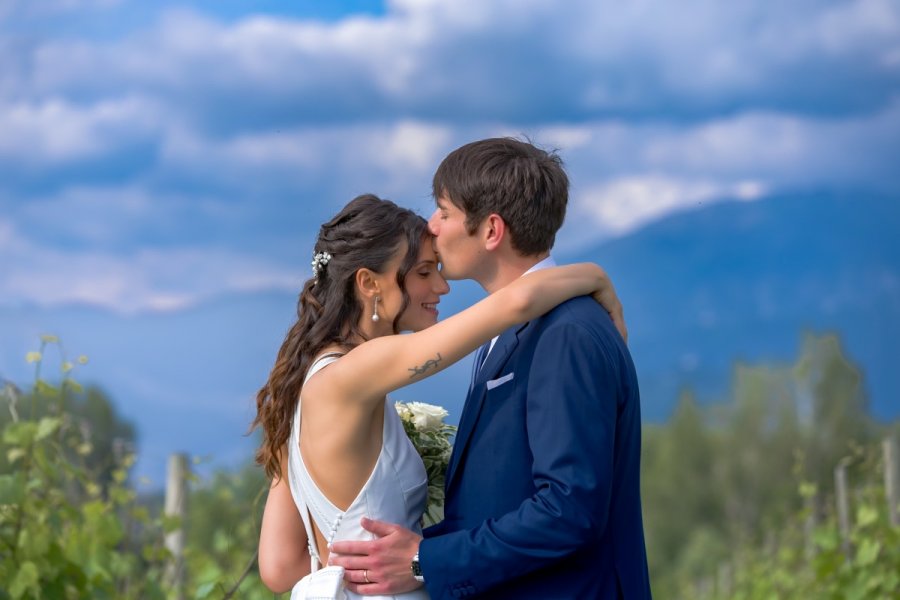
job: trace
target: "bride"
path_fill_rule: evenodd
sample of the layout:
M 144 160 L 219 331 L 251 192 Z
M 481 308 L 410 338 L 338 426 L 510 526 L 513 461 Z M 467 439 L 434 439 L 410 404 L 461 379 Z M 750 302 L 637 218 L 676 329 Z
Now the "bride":
M 427 495 L 426 471 L 385 394 L 443 370 L 512 325 L 533 319 L 573 296 L 591 294 L 608 309 L 618 309 L 619 303 L 603 270 L 590 264 L 556 267 L 529 274 L 460 313 L 438 323 L 438 302 L 450 290 L 441 273 L 424 218 L 370 194 L 355 198 L 319 230 L 313 263 L 314 277 L 305 283 L 298 302 L 298 318 L 287 334 L 265 386 L 259 390 L 253 427 L 262 427 L 263 439 L 256 458 L 271 479 L 259 540 L 259 573 L 265 585 L 278 594 L 308 584 L 304 577 L 327 564 L 332 541 L 373 538 L 359 525 L 361 516 L 396 523 L 417 531 Z M 427 600 L 427 592 L 421 588 L 392 598 Z M 368 582 L 368 572 L 348 572 L 351 581 Z M 332 581 L 338 587 L 341 573 L 336 573 Z M 346 590 L 348 598 L 360 597 Z

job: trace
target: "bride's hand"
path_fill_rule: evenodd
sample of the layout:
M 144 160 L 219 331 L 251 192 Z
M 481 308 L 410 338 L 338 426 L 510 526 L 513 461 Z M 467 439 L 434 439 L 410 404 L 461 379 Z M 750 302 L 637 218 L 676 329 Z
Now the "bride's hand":
M 616 328 L 619 332 L 627 344 L 628 336 L 627 328 L 624 317 L 623 306 L 616 293 L 611 280 L 604 270 L 598 266 L 601 272 L 601 287 L 591 295 L 609 314 Z

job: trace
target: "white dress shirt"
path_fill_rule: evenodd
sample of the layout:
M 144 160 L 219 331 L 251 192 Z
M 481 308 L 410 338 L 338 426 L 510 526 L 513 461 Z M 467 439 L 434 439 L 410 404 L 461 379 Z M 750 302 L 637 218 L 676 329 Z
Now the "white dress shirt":
M 557 266 L 552 256 L 548 256 L 534 265 L 521 275 L 523 276 L 539 270 L 552 267 Z M 499 335 L 491 339 L 491 344 L 488 350 L 485 354 L 482 364 L 483 365 L 490 353 L 499 337 Z

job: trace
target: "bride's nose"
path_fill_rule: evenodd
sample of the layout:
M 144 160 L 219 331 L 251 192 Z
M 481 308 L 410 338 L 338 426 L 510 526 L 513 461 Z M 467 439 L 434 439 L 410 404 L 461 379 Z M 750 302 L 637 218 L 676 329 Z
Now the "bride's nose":
M 450 290 L 449 285 L 444 277 L 438 273 L 436 279 L 436 283 L 434 287 L 434 291 L 439 295 L 443 295 L 447 294 Z

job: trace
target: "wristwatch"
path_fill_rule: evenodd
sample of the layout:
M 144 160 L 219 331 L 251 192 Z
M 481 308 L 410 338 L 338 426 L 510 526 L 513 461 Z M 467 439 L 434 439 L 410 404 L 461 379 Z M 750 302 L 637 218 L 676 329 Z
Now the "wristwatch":
M 411 568 L 412 574 L 415 580 L 419 582 L 424 583 L 425 579 L 422 571 L 420 565 L 418 551 L 413 557 L 411 561 Z

